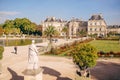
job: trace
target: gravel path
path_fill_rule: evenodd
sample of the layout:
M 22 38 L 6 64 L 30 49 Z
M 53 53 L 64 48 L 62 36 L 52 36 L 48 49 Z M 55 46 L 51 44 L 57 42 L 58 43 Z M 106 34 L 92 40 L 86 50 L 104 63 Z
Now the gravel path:
M 28 53 L 28 46 L 18 46 L 18 54 L 14 54 L 14 48 L 13 46 L 11 47 L 4 47 L 4 53 L 2 61 L 1 60 L 2 66 L 2 74 L 0 76 L 0 80 L 23 80 L 23 76 L 24 76 L 22 72 L 26 69 L 27 65 Z M 72 59 L 67 58 L 63 57 L 59 57 L 47 56 L 39 56 L 39 61 L 40 67 L 42 67 L 44 69 L 43 74 L 43 80 L 49 80 L 47 79 L 52 80 L 74 80 L 74 74 L 75 70 L 74 66 L 75 67 L 72 61 Z M 60 45 L 60 43 L 70 42 L 74 40 L 67 41 L 61 40 L 60 40 L 56 43 L 54 44 L 59 45 Z M 47 46 L 47 42 L 42 43 L 36 44 L 38 46 Z
M 63 57 L 46 56 L 39 56 L 39 61 L 40 67 L 42 67 L 44 71 L 43 72 L 43 80 L 49 80 L 47 79 L 52 80 L 74 80 L 75 65 L 73 64 L 72 59 Z M 26 68 L 27 64 L 27 60 L 28 46 L 19 46 L 18 49 L 18 54 L 11 53 L 13 52 L 13 47 L 5 47 L 4 56 L 4 57 L 2 61 L 2 67 L 3 65 L 2 74 L 0 76 L 0 80 L 19 80 L 17 79 L 22 80 L 23 78 L 23 73 L 22 73 Z
M 71 58 L 67 57 L 62 57 L 50 56 L 46 56 L 40 55 L 39 57 L 39 61 L 40 67 L 42 67 L 44 71 L 43 72 L 43 80 L 75 80 L 75 76 L 76 67 L 73 62 Z M 23 75 L 24 76 L 22 72 L 26 69 L 27 63 L 28 46 L 18 46 L 18 54 L 14 54 L 13 52 L 14 47 L 5 47 L 5 49 L 2 62 L 2 66 L 3 66 L 2 70 L 2 74 L 0 76 L 0 80 L 22 80 L 24 79 Z M 120 59 L 99 59 L 97 65 L 91 69 L 92 79 L 95 80 L 120 80 Z M 47 43 L 42 43 L 42 45 L 44 45 Z M 39 44 L 38 44 L 36 45 L 41 45 Z

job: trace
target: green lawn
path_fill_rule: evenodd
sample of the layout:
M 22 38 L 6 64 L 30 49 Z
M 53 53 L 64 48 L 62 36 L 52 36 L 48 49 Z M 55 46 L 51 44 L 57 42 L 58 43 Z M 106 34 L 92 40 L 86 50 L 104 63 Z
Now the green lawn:
M 103 40 L 94 40 L 88 43 L 90 44 L 97 48 L 98 51 L 110 52 L 111 51 L 116 52 L 120 52 L 120 43 L 117 41 Z

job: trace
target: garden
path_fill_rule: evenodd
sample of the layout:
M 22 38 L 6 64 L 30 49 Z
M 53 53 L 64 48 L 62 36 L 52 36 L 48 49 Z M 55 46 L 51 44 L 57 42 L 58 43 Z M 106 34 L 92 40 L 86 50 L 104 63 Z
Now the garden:
M 98 40 L 88 39 L 84 41 L 74 41 L 73 43 L 69 44 L 64 44 L 64 46 L 60 46 L 53 48 L 51 48 L 51 51 L 45 53 L 46 55 L 50 55 L 65 56 L 72 56 L 73 58 L 73 62 L 78 66 L 78 70 L 76 72 L 79 76 L 83 76 L 84 78 L 84 74 L 86 74 L 85 78 L 86 77 L 90 77 L 90 72 L 89 68 L 92 67 L 94 67 L 96 64 L 97 57 L 107 57 L 111 59 L 113 57 L 120 57 L 120 44 L 118 40 Z M 81 78 L 83 77 L 78 77 L 79 78 L 78 80 Z
M 118 40 L 94 40 L 88 43 L 90 44 L 95 47 L 96 47 L 99 52 L 98 53 L 99 57 L 104 57 L 102 56 L 110 57 L 114 57 L 112 56 L 116 57 L 120 57 L 120 44 Z
M 98 52 L 97 52 L 99 57 L 120 57 L 120 44 L 118 40 L 98 40 L 88 39 L 84 41 L 74 41 L 73 43 L 69 44 L 64 44 L 64 46 L 59 46 L 51 49 L 51 51 L 45 53 L 45 54 L 50 55 L 65 56 L 71 56 L 72 55 L 71 52 L 75 47 L 81 45 L 79 44 L 85 43 L 89 44 L 95 47 L 96 48 Z

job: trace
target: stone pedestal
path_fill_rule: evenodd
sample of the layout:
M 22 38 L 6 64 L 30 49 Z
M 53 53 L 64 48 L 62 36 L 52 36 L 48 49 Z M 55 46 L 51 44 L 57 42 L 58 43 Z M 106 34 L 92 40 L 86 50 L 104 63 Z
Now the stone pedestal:
M 42 80 L 42 77 L 43 69 L 39 68 L 40 69 L 32 70 L 27 70 L 29 69 L 24 70 L 23 75 L 24 73 L 24 80 Z

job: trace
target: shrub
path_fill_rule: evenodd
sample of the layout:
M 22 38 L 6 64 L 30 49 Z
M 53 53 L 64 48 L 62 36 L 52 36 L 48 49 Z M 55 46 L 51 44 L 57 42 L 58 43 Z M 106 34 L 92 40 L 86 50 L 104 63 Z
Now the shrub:
M 97 53 L 97 52 L 96 48 L 95 48 L 89 44 L 82 44 L 80 45 L 74 48 L 76 49 L 72 50 L 72 55 L 74 63 L 76 63 L 82 71 L 83 70 L 84 70 L 88 68 L 88 67 L 92 67 L 96 65 Z
M 0 47 L 0 61 L 2 59 L 3 55 L 4 48 L 1 46 Z

